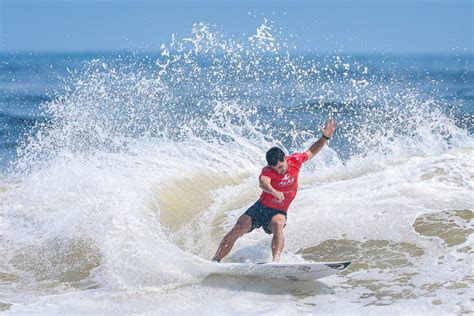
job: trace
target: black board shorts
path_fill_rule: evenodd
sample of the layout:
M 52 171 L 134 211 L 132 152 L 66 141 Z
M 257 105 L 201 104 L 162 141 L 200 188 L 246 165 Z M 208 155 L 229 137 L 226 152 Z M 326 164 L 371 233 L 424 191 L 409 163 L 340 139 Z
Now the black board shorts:
M 271 220 L 275 215 L 282 214 L 287 218 L 286 212 L 279 210 L 271 208 L 266 207 L 261 204 L 260 201 L 258 201 L 250 207 L 244 214 L 250 216 L 252 221 L 252 226 L 250 231 L 254 230 L 254 229 L 262 227 L 267 234 L 272 234 L 268 227 Z

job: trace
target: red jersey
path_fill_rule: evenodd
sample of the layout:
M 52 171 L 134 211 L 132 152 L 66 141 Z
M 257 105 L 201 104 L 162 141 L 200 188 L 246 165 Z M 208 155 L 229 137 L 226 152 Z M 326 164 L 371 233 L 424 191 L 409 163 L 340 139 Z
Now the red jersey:
M 303 163 L 308 159 L 308 155 L 305 153 L 295 153 L 290 156 L 285 157 L 288 164 L 288 169 L 285 174 L 281 175 L 274 171 L 271 167 L 267 166 L 262 169 L 261 175 L 271 178 L 271 184 L 274 189 L 283 193 L 285 197 L 283 201 L 278 200 L 278 198 L 266 192 L 262 192 L 259 201 L 263 206 L 280 210 L 286 212 L 296 195 L 298 186 L 298 177 L 299 171 Z

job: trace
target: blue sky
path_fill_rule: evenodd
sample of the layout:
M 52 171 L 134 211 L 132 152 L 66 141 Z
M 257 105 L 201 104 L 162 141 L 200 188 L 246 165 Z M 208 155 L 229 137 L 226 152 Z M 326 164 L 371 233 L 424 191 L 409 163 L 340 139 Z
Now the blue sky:
M 69 52 L 133 50 L 157 51 L 162 43 L 168 43 L 172 33 L 182 36 L 191 31 L 192 23 L 203 22 L 214 24 L 227 34 L 245 39 L 266 19 L 273 22 L 274 29 L 282 27 L 286 35 L 294 34 L 299 49 L 321 52 L 420 54 L 455 53 L 473 53 L 473 0 L 405 0 L 397 1 L 379 0 L 345 1 L 341 0 L 325 1 L 289 1 L 207 0 L 195 1 L 107 0 L 96 1 L 90 0 L 0 0 L 0 52 Z

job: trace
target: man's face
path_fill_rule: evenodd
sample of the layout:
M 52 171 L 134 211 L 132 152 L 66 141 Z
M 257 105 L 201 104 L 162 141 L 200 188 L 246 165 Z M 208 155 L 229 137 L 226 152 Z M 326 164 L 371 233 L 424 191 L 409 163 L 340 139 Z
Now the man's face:
M 270 167 L 279 174 L 282 175 L 287 172 L 288 167 L 288 163 L 286 161 L 286 155 L 285 158 L 282 162 L 277 162 L 277 165 Z

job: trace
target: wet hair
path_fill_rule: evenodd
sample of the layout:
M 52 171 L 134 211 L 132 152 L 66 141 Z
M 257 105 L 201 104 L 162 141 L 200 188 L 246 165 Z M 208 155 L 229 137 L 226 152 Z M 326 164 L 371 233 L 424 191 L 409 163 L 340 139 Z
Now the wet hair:
M 269 166 L 271 167 L 275 166 L 278 162 L 280 162 L 284 161 L 285 154 L 282 149 L 281 149 L 277 147 L 273 147 L 267 151 L 266 155 L 266 159 Z

